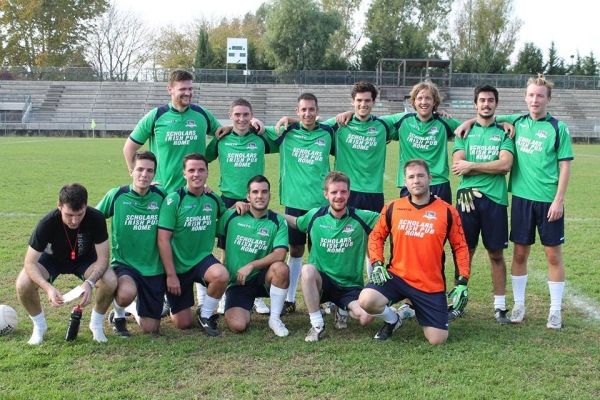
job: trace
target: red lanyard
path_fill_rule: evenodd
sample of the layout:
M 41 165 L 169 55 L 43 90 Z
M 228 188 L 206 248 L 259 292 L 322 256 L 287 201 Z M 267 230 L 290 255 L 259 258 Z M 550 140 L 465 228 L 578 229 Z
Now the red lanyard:
M 73 262 L 74 261 L 76 260 L 76 251 L 75 251 L 77 244 L 77 239 L 79 232 L 79 228 L 78 226 L 77 231 L 75 237 L 74 243 L 72 244 L 67 231 L 65 227 L 65 225 L 63 222 L 63 229 L 70 248 L 71 249 L 70 258 Z

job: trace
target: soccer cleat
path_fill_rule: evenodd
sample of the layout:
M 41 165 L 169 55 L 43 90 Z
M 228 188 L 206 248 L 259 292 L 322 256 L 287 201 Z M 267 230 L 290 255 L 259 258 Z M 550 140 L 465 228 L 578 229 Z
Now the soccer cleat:
M 282 319 L 276 319 L 270 318 L 268 322 L 269 327 L 272 329 L 276 336 L 281 337 L 285 337 L 289 335 L 289 332 L 285 325 L 281 320 Z
M 348 327 L 347 322 L 348 315 L 347 311 L 342 311 L 339 307 L 335 306 L 334 310 L 334 325 L 335 329 L 342 330 L 340 329 L 345 329 Z
M 171 308 L 166 296 L 164 298 L 163 307 L 161 313 L 161 318 L 163 318 L 169 315 L 170 315 L 170 310 Z
M 270 310 L 268 306 L 265 304 L 263 299 L 258 297 L 256 299 L 255 297 L 253 308 L 256 313 L 265 315 L 270 314 Z
M 513 309 L 511 315 L 510 319 L 512 323 L 521 323 L 524 319 L 526 310 L 524 304 L 515 304 Z
M 325 315 L 329 315 L 333 314 L 336 308 L 335 304 L 332 302 L 327 302 L 323 304 L 322 303 L 321 309 L 322 307 L 322 313 Z
M 131 335 L 127 328 L 127 323 L 126 318 L 122 317 L 124 318 L 114 318 L 112 319 L 111 323 L 113 327 L 113 331 L 116 335 L 127 338 L 131 336 Z M 110 320 L 110 316 L 109 314 L 109 318 Z
M 311 326 L 311 327 L 305 339 L 306 342 L 316 342 L 322 339 L 325 333 L 325 326 L 320 327 L 316 327 L 316 328 Z
M 198 310 L 198 321 L 200 326 L 208 336 L 215 337 L 220 335 L 220 331 L 218 329 L 217 323 L 219 316 L 218 314 L 214 314 L 208 318 L 201 317 L 200 310 Z
M 282 311 L 282 315 L 288 314 L 295 313 L 296 309 L 296 304 L 295 302 L 291 302 L 285 301 L 284 304 Z
M 500 324 L 509 324 L 511 323 L 511 319 L 507 316 L 508 310 L 504 310 L 497 308 L 495 310 L 495 320 Z
M 559 310 L 552 311 L 552 309 L 549 313 L 546 327 L 550 329 L 561 329 L 562 325 L 562 318 L 561 311 Z
M 451 306 L 448 312 L 448 320 L 449 322 L 461 317 L 465 314 L 465 311 L 463 310 L 456 310 L 452 308 Z
M 375 335 L 373 339 L 381 341 L 385 341 L 386 340 L 393 335 L 393 331 L 394 333 L 401 325 L 402 327 L 402 320 L 398 314 L 398 320 L 394 323 L 390 323 L 384 322 L 384 324 L 380 329 Z
M 397 312 L 400 317 L 402 320 L 406 320 L 411 319 L 415 317 L 415 313 L 414 309 L 407 304 L 403 304 L 398 308 Z

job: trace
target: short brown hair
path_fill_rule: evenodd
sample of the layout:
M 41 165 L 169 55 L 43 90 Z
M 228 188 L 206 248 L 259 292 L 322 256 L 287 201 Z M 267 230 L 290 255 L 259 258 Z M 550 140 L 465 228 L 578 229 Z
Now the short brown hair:
M 176 82 L 187 81 L 191 81 L 193 80 L 193 76 L 190 72 L 183 70 L 179 70 L 179 69 L 171 72 L 169 80 L 169 85 L 172 86 Z
M 190 153 L 185 156 L 183 160 L 183 168 L 185 171 L 186 164 L 188 160 L 195 160 L 204 161 L 205 164 L 208 171 L 208 162 L 205 156 L 199 153 Z
M 252 109 L 251 103 L 247 100 L 242 98 L 239 98 L 235 100 L 230 104 L 229 113 L 231 113 L 232 112 L 234 107 L 239 106 L 244 106 L 249 108 L 251 113 L 253 112 Z
M 82 209 L 87 206 L 88 198 L 88 193 L 85 187 L 78 183 L 73 183 L 65 185 L 60 189 L 58 201 L 59 205 L 68 205 L 73 211 L 77 211 Z
M 298 104 L 301 100 L 311 100 L 315 102 L 315 106 L 319 107 L 318 106 L 318 102 L 317 98 L 314 94 L 305 92 L 300 95 L 297 100 Z
M 408 167 L 413 166 L 419 166 L 423 167 L 426 171 L 428 175 L 431 175 L 428 165 L 425 160 L 421 159 L 411 159 L 406 162 L 404 166 L 404 175 L 406 175 L 406 171 Z
M 547 88 L 547 96 L 550 100 L 551 96 L 551 92 L 553 87 L 554 87 L 554 83 L 551 81 L 546 79 L 543 74 L 538 74 L 538 76 L 529 78 L 527 82 L 526 88 L 530 86 L 531 85 L 543 86 Z
M 331 171 L 326 177 L 324 183 L 324 190 L 326 191 L 328 190 L 328 186 L 332 183 L 341 182 L 346 183 L 348 187 L 349 190 L 350 188 L 350 180 L 348 176 L 342 172 L 336 171 Z
M 351 93 L 351 98 L 354 99 L 357 93 L 363 93 L 370 92 L 372 96 L 372 100 L 375 101 L 377 97 L 378 93 L 378 91 L 376 87 L 371 82 L 365 81 L 359 81 L 353 85 Z
M 442 103 L 442 98 L 438 88 L 433 82 L 428 80 L 417 84 L 413 86 L 410 93 L 411 104 L 415 109 L 415 104 L 416 98 L 419 92 L 423 90 L 429 90 L 433 98 L 434 103 L 433 107 L 433 111 L 436 111 L 438 106 Z

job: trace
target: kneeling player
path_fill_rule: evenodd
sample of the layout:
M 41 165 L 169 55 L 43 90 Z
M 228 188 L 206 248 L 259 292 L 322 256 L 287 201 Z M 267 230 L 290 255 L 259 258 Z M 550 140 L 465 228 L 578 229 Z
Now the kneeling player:
M 114 303 L 114 312 L 108 317 L 116 334 L 125 337 L 131 336 L 126 325 L 125 308 L 134 303 L 135 307 L 129 307 L 145 333 L 157 333 L 159 329 L 165 285 L 164 270 L 160 261 L 156 243 L 157 227 L 159 210 L 165 196 L 164 192 L 152 183 L 156 170 L 156 156 L 150 152 L 139 152 L 135 154 L 133 168 L 131 172 L 132 184 L 111 189 L 98 204 L 97 209 L 102 212 L 105 218 L 112 218 L 111 235 L 111 249 L 112 257 L 111 264 L 118 278 L 118 283 Z
M 286 215 L 286 219 L 291 226 L 307 233 L 311 247 L 308 264 L 303 266 L 301 276 L 303 296 L 309 313 L 311 327 L 304 341 L 311 342 L 318 341 L 323 337 L 325 330 L 324 320 L 319 307 L 321 303 L 331 301 L 337 305 L 335 316 L 335 327 L 339 329 L 346 328 L 348 312 L 351 317 L 360 321 L 364 327 L 374 319 L 359 306 L 358 297 L 364 285 L 363 274 L 363 264 L 368 236 L 379 215 L 375 212 L 356 209 L 347 206 L 350 190 L 350 179 L 342 172 L 332 172 L 325 178 L 324 195 L 330 205 L 320 208 L 314 208 L 301 217 L 294 217 Z
M 222 237 L 225 248 L 225 264 L 230 276 L 229 286 L 226 292 L 225 313 L 225 320 L 229 328 L 235 332 L 244 332 L 250 323 L 250 311 L 256 298 L 269 296 L 271 300 L 271 310 L 269 320 L 269 326 L 277 336 L 284 337 L 290 334 L 280 318 L 289 284 L 289 268 L 284 262 L 288 248 L 288 238 L 287 225 L 281 216 L 268 209 L 270 198 L 270 183 L 264 176 L 258 175 L 250 179 L 247 186 L 247 199 L 250 205 L 249 212 L 241 215 L 233 209 L 227 211 L 219 221 L 218 233 Z

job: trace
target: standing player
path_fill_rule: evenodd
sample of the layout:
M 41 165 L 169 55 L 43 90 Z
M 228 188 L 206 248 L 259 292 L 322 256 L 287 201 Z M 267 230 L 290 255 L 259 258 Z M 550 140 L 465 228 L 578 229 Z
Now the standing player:
M 307 233 L 311 245 L 308 264 L 302 267 L 302 289 L 305 302 L 309 313 L 311 327 L 304 341 L 311 342 L 319 341 L 325 333 L 325 324 L 319 306 L 323 302 L 332 301 L 341 309 L 349 312 L 351 317 L 360 321 L 363 326 L 371 322 L 372 318 L 358 304 L 358 297 L 364 285 L 363 272 L 363 264 L 368 236 L 379 215 L 372 211 L 356 209 L 347 206 L 350 190 L 350 180 L 343 173 L 334 171 L 327 176 L 324 183 L 324 197 L 329 201 L 329 206 L 312 209 L 301 217 L 285 216 L 288 223 L 301 231 Z M 335 317 L 335 327 L 340 330 L 347 327 L 346 316 L 336 312 Z
M 23 268 L 16 281 L 17 295 L 33 322 L 33 333 L 28 343 L 32 345 L 41 344 L 48 326 L 40 303 L 39 288 L 45 291 L 52 306 L 57 307 L 64 304 L 63 294 L 52 284 L 60 274 L 73 274 L 83 280 L 81 306 L 87 305 L 91 301 L 93 288 L 97 287 L 96 304 L 92 312 L 89 327 L 96 342 L 107 342 L 103 329 L 104 315 L 112 300 L 117 283 L 113 270 L 107 269 L 109 256 L 108 235 L 105 221 L 101 213 L 87 205 L 88 193 L 82 185 L 75 183 L 64 186 L 60 189 L 57 209 L 50 212 L 40 220 L 30 238 Z
M 156 158 L 152 152 L 139 152 L 134 155 L 134 160 L 131 184 L 111 189 L 98 204 L 97 208 L 107 219 L 112 217 L 111 232 L 111 249 L 112 257 L 111 264 L 118 278 L 118 283 L 114 303 L 114 314 L 111 321 L 115 334 L 125 337 L 131 336 L 126 325 L 125 309 L 137 299 L 135 314 L 144 333 L 158 333 L 165 291 L 165 279 L 163 266 L 160 261 L 156 241 L 159 210 L 165 196 L 164 192 L 152 183 L 156 169 Z
M 474 101 L 477 112 L 476 122 L 465 139 L 456 137 L 454 145 L 452 172 L 461 177 L 457 195 L 458 209 L 462 222 L 469 250 L 471 262 L 477 246 L 480 232 L 491 263 L 491 272 L 493 285 L 495 318 L 498 323 L 505 324 L 510 323 L 507 313 L 505 300 L 506 278 L 506 266 L 503 251 L 508 245 L 508 221 L 507 214 L 508 198 L 505 174 L 510 171 L 513 159 L 514 143 L 495 122 L 494 114 L 498 103 L 498 91 L 492 85 L 477 86 L 474 91 Z M 462 312 L 453 309 L 449 317 L 454 318 Z
M 229 277 L 227 270 L 212 254 L 215 239 L 217 220 L 225 211 L 225 206 L 220 198 L 212 193 L 204 193 L 204 187 L 208 174 L 208 164 L 204 155 L 193 153 L 184 157 L 183 172 L 187 185 L 169 194 L 163 202 L 159 215 L 157 240 L 159 252 L 166 274 L 167 296 L 171 309 L 171 317 L 177 328 L 186 329 L 192 327 L 193 283 L 198 282 L 207 287 L 207 294 L 198 313 L 198 322 L 208 336 L 218 336 L 217 315 L 213 313 L 226 288 Z
M 429 190 L 432 177 L 424 160 L 418 159 L 408 161 L 404 166 L 404 179 L 409 195 L 393 201 L 385 206 L 369 238 L 369 255 L 374 268 L 370 282 L 360 294 L 359 305 L 370 314 L 381 318 L 386 322 L 373 338 L 377 340 L 387 340 L 402 323 L 402 318 L 387 305 L 405 298 L 410 300 L 415 310 L 417 320 L 422 327 L 426 339 L 432 344 L 443 344 L 448 336 L 448 318 L 446 294 L 446 286 L 442 258 L 445 241 L 449 239 L 454 255 L 454 259 L 460 273 L 457 286 L 454 290 L 453 305 L 458 309 L 467 302 L 467 281 L 469 277 L 469 253 L 457 210 L 442 200 L 433 196 Z M 388 265 L 384 267 L 384 246 L 386 239 L 390 234 L 391 258 Z
M 292 124 L 279 136 L 275 129 L 271 128 L 266 129 L 266 133 L 277 144 L 280 155 L 280 203 L 285 206 L 285 214 L 298 217 L 304 215 L 308 210 L 325 205 L 327 201 L 323 198 L 320 188 L 330 169 L 329 158 L 333 144 L 333 132 L 330 126 L 317 123 L 318 107 L 317 97 L 310 93 L 304 93 L 299 96 L 296 111 L 301 122 Z M 306 241 L 306 234 L 290 226 L 289 231 L 290 256 L 288 262 L 290 270 L 290 283 L 284 308 L 284 312 L 294 312 L 296 308 L 295 302 L 297 285 L 302 267 L 302 258 Z
M 229 286 L 226 292 L 225 320 L 229 328 L 235 332 L 244 332 L 250 324 L 250 311 L 255 298 L 269 296 L 271 300 L 271 310 L 269 320 L 269 326 L 277 336 L 284 337 L 290 334 L 280 318 L 289 284 L 289 270 L 284 262 L 288 247 L 288 238 L 287 225 L 281 216 L 268 209 L 270 198 L 270 183 L 263 175 L 257 175 L 247 182 L 247 199 L 250 205 L 249 211 L 242 216 L 233 209 L 227 211 L 219 221 L 218 232 L 225 246 L 225 264 L 230 276 Z

